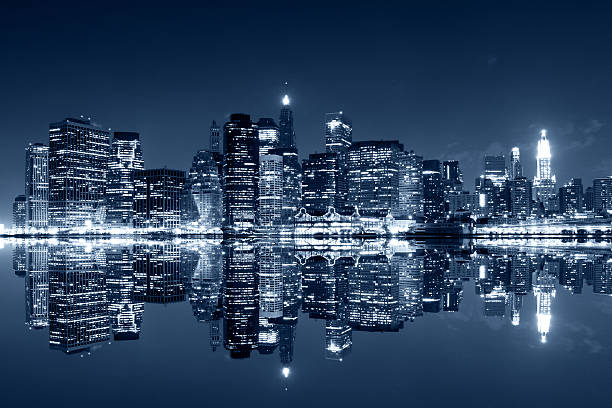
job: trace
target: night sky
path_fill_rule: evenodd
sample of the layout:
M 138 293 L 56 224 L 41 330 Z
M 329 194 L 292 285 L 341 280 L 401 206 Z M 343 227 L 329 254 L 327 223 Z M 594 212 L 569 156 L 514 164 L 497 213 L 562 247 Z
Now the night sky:
M 12 197 L 23 192 L 25 146 L 31 141 L 48 143 L 48 123 L 70 116 L 88 115 L 108 129 L 141 132 L 146 167 L 188 168 L 196 150 L 208 147 L 208 129 L 213 118 L 222 124 L 232 112 L 250 113 L 253 117 L 278 117 L 284 81 L 288 81 L 295 117 L 296 138 L 301 157 L 324 148 L 323 113 L 342 109 L 353 121 L 353 140 L 397 139 L 426 158 L 459 159 L 467 189 L 474 190 L 473 178 L 482 172 L 482 155 L 507 153 L 512 146 L 519 145 L 526 176 L 532 177 L 535 170 L 535 146 L 541 126 L 549 129 L 553 169 L 560 185 L 572 177 L 581 177 L 588 185 L 593 177 L 611 175 L 612 73 L 612 6 L 603 2 L 532 2 L 502 6 L 493 1 L 475 2 L 331 2 L 216 2 L 194 8 L 174 0 L 158 7 L 149 2 L 128 6 L 108 1 L 71 4 L 53 2 L 48 5 L 16 1 L 0 7 L 0 135 L 2 142 L 0 223 L 11 224 Z

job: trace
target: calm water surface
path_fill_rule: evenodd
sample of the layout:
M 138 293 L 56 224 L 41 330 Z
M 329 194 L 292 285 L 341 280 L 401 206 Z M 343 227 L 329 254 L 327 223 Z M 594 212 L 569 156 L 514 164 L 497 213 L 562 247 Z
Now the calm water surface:
M 612 365 L 612 254 L 606 246 L 590 249 L 519 245 L 500 247 L 463 242 L 299 241 L 244 241 L 225 243 L 210 241 L 77 242 L 5 241 L 0 251 L 0 301 L 2 366 L 0 385 L 7 406 L 239 406 L 370 406 L 383 404 L 430 406 L 609 406 L 609 388 Z

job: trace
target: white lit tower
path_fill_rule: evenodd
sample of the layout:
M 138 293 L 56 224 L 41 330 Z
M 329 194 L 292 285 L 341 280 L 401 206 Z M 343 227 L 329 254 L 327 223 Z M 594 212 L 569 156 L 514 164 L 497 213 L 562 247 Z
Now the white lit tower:
M 552 174 L 551 165 L 551 157 L 550 146 L 546 130 L 542 129 L 540 133 L 540 140 L 538 141 L 537 154 L 537 173 L 533 183 L 533 189 L 536 200 L 543 202 L 546 208 L 548 207 L 550 198 L 554 197 L 555 191 L 556 177 Z

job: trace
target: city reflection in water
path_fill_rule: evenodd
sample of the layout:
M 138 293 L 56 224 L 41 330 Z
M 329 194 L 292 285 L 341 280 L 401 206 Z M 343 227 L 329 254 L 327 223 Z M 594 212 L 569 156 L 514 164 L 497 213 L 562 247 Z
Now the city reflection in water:
M 137 341 L 141 336 L 146 303 L 168 304 L 189 301 L 196 322 L 208 325 L 210 351 L 225 348 L 232 358 L 249 358 L 255 350 L 261 354 L 279 354 L 283 377 L 290 376 L 299 318 L 320 319 L 324 324 L 321 345 L 323 358 L 340 361 L 349 357 L 353 343 L 353 331 L 398 332 L 408 322 L 423 318 L 428 314 L 460 312 L 466 289 L 474 290 L 485 319 L 507 319 L 512 326 L 520 326 L 522 316 L 535 314 L 539 341 L 546 343 L 554 331 L 555 295 L 561 290 L 576 294 L 588 291 L 603 295 L 612 295 L 612 257 L 609 249 L 545 249 L 541 248 L 480 246 L 476 243 L 434 243 L 407 241 L 334 241 L 301 240 L 281 241 L 252 240 L 225 242 L 201 241 L 149 241 L 115 244 L 108 242 L 66 242 L 24 241 L 13 243 L 13 271 L 25 279 L 25 323 L 32 329 L 48 329 L 50 347 L 68 353 L 79 353 L 110 341 Z M 535 309 L 527 310 L 523 307 L 526 296 L 534 296 Z

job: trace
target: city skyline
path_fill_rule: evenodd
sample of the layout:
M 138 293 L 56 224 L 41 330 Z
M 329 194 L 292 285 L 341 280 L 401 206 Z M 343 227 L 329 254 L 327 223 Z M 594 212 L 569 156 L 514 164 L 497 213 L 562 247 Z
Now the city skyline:
M 253 42 L 276 44 L 281 31 L 279 47 L 248 82 L 236 84 L 241 68 L 221 63 L 246 30 L 241 28 L 223 44 L 214 41 L 222 29 L 215 20 L 205 29 L 173 30 L 165 24 L 167 39 L 151 30 L 166 17 L 154 7 L 117 29 L 85 28 L 86 36 L 74 45 L 75 59 L 95 50 L 94 59 L 80 58 L 80 65 L 54 64 L 67 36 L 51 29 L 47 15 L 38 9 L 14 8 L 5 10 L 10 22 L 2 28 L 15 40 L 6 47 L 12 58 L 2 68 L 3 78 L 13 78 L 2 94 L 12 98 L 2 100 L 3 130 L 10 154 L 0 165 L 1 174 L 10 174 L 28 142 L 44 142 L 47 123 L 68 116 L 90 116 L 112 130 L 140 132 L 144 144 L 143 154 L 149 166 L 188 169 L 193 153 L 207 147 L 208 129 L 213 119 L 221 123 L 234 111 L 274 119 L 287 81 L 294 114 L 296 142 L 302 160 L 310 152 L 323 152 L 324 113 L 342 110 L 353 120 L 353 140 L 397 140 L 426 159 L 460 160 L 466 182 L 481 172 L 481 155 L 508 153 L 513 146 L 520 146 L 526 175 L 534 172 L 535 133 L 545 127 L 549 132 L 558 182 L 562 184 L 577 176 L 586 181 L 612 171 L 605 151 L 609 150 L 607 132 L 611 109 L 608 99 L 610 58 L 602 50 L 607 48 L 609 7 L 553 8 L 533 6 L 505 6 L 491 5 L 471 11 L 453 10 L 456 18 L 440 18 L 433 7 L 408 5 L 391 18 L 384 8 L 373 15 L 360 8 L 332 7 L 328 17 L 308 13 L 291 28 L 282 17 L 295 11 L 289 6 L 270 14 L 265 4 L 258 8 L 246 7 L 260 22 L 279 23 L 254 34 Z M 227 9 L 194 9 L 191 16 L 178 9 L 170 13 L 175 20 L 189 23 L 198 18 L 226 13 Z M 84 12 L 97 21 L 108 17 L 106 12 L 85 7 L 61 11 L 74 16 Z M 131 48 L 142 43 L 150 35 L 153 40 L 131 56 L 127 49 L 112 47 L 119 37 Z M 14 196 L 21 192 L 20 182 L 4 177 L 0 187 Z M 151 64 L 142 76 L 142 63 L 177 54 L 176 64 Z M 101 59 L 124 62 L 105 69 L 94 68 L 94 61 Z M 346 52 L 337 52 L 326 43 L 327 38 L 336 38 L 344 44 Z M 34 23 L 45 36 L 18 35 Z M 9 225 L 10 203 L 3 203 L 0 222 Z M 310 33 L 317 22 L 326 29 L 305 39 L 297 29 Z M 188 54 L 186 46 L 208 49 L 205 57 Z M 354 27 L 367 18 L 372 30 L 359 34 Z M 48 76 L 36 76 L 32 69 L 44 60 Z M 346 17 L 340 25 L 329 24 L 341 12 Z M 136 10 L 127 9 L 119 21 L 133 17 Z M 237 14 L 237 21 L 248 27 L 246 15 Z M 495 25 L 486 19 L 487 13 L 499 16 Z M 397 39 L 414 38 L 400 47 Z M 390 49 L 405 49 L 403 53 L 391 54 Z M 168 144 L 167 136 L 183 143 Z M 478 37 L 486 29 L 488 42 Z M 320 57 L 331 63 L 317 66 Z M 86 88 L 75 87 L 74 83 L 88 83 Z M 93 47 L 77 47 L 87 40 Z M 363 53 L 374 56 L 370 61 L 362 57 Z M 123 99 L 133 101 L 125 107 Z M 31 49 L 26 56 L 20 50 Z M 556 44 L 564 43 L 563 52 Z M 449 60 L 453 68 L 445 69 Z

